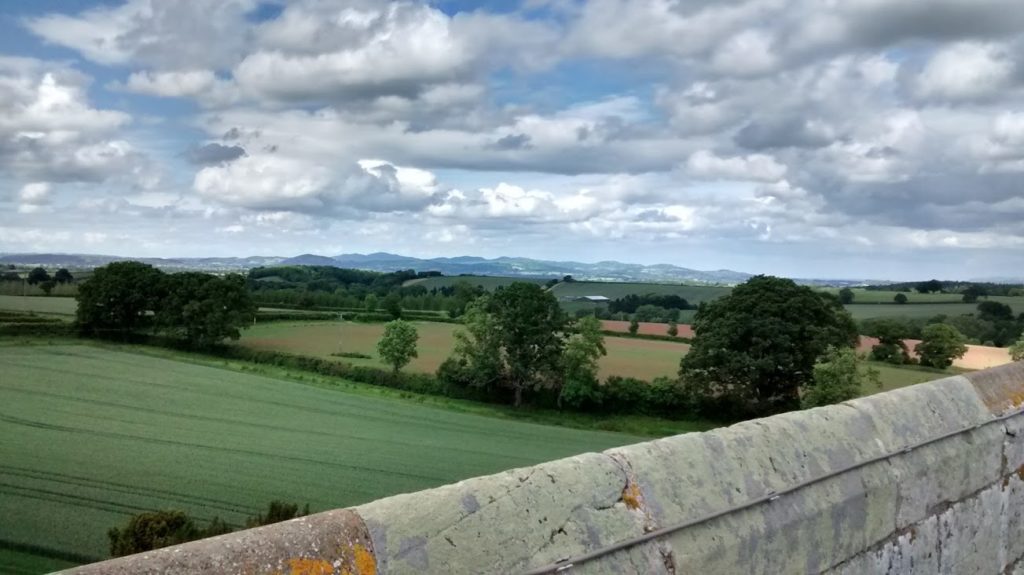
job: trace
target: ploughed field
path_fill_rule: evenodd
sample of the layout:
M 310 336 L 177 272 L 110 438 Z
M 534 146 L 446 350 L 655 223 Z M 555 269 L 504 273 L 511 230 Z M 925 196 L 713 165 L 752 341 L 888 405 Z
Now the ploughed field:
M 240 344 L 257 349 L 284 351 L 297 354 L 336 359 L 358 365 L 368 365 L 382 368 L 387 367 L 378 357 L 376 346 L 384 330 L 384 324 L 374 323 L 321 321 L 317 322 L 278 322 L 258 324 L 243 332 Z M 650 380 L 662 376 L 673 376 L 678 372 L 680 359 L 689 349 L 689 345 L 678 342 L 645 340 L 614 337 L 605 337 L 608 355 L 600 360 L 601 378 L 612 375 L 627 376 Z M 413 322 L 419 334 L 418 349 L 419 356 L 403 369 L 432 373 L 454 351 L 454 332 L 462 327 L 456 324 L 432 322 Z M 353 352 L 370 355 L 371 359 L 340 357 L 332 354 Z
M 107 528 L 123 525 L 128 516 L 147 510 L 179 508 L 204 521 L 216 515 L 237 526 L 274 498 L 309 505 L 313 511 L 342 507 L 583 452 L 636 442 L 639 438 L 624 434 L 563 428 L 485 417 L 419 405 L 413 401 L 323 387 L 99 347 L 68 345 L 0 345 L 0 529 L 0 573 L 36 573 L 107 557 Z

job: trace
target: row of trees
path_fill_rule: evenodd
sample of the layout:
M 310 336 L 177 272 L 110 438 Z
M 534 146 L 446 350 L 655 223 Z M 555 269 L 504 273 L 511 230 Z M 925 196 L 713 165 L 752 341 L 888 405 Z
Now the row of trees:
M 238 340 L 239 330 L 253 320 L 256 309 L 242 276 L 232 274 L 221 277 L 199 272 L 184 272 L 167 274 L 147 264 L 129 261 L 112 263 L 96 269 L 91 277 L 80 286 L 77 296 L 77 324 L 82 332 L 88 334 L 128 333 L 144 329 L 183 339 L 195 347 L 209 346 L 227 339 Z

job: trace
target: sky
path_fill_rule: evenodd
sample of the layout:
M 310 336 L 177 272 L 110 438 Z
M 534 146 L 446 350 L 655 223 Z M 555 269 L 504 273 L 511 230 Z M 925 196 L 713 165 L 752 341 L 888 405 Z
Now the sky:
M 888 279 L 1022 277 L 1024 266 L 1024 13 L 1018 0 L 540 0 L 500 1 L 240 0 L 34 0 L 0 5 L 0 252 L 63 252 L 145 256 L 296 255 L 386 251 L 421 257 L 475 255 L 586 261 L 611 260 L 807 277 Z

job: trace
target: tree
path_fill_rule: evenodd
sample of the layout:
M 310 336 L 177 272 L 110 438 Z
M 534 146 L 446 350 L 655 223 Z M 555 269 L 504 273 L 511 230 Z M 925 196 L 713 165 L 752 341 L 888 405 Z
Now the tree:
M 964 340 L 964 336 L 952 326 L 942 323 L 927 325 L 922 331 L 922 341 L 915 346 L 915 352 L 919 355 L 921 365 L 944 369 L 952 365 L 954 359 L 963 357 L 967 350 Z
M 49 281 L 51 278 L 44 268 L 40 267 L 36 267 L 30 271 L 27 277 L 27 280 L 30 285 L 35 285 L 44 282 Z
M 601 403 L 601 392 L 598 374 L 598 360 L 607 354 L 600 320 L 591 316 L 579 319 L 575 326 L 575 333 L 568 338 L 562 358 L 563 370 L 563 381 L 558 400 L 559 408 L 564 403 L 576 408 Z
M 1008 305 L 1004 303 L 993 301 L 985 301 L 977 304 L 978 315 L 979 319 L 990 321 L 1001 321 L 1014 319 L 1012 308 Z
M 853 348 L 858 338 L 856 326 L 835 295 L 818 292 L 787 279 L 765 276 L 755 276 L 722 298 L 701 305 L 693 322 L 696 336 L 689 352 L 680 363 L 680 378 L 688 390 L 705 408 L 729 411 L 728 415 L 763 415 L 799 407 L 799 389 L 813 383 L 813 368 L 829 347 Z
M 386 323 L 384 332 L 377 345 L 377 349 L 382 359 L 390 365 L 396 373 L 414 358 L 418 357 L 417 347 L 418 333 L 414 325 L 400 319 Z
M 378 306 L 378 297 L 374 294 L 369 294 L 365 297 L 364 304 L 366 311 L 372 313 L 376 311 Z
M 55 281 L 61 284 L 71 283 L 74 279 L 71 273 L 65 268 L 60 268 L 53 277 Z
M 111 528 L 108 532 L 110 547 L 110 554 L 114 557 L 118 557 L 161 548 L 200 539 L 204 533 L 185 512 L 178 510 L 146 512 L 133 516 L 123 528 Z
M 101 331 L 130 331 L 144 326 L 151 322 L 153 312 L 157 309 L 161 295 L 164 273 L 147 264 L 131 261 L 111 263 L 95 269 L 93 275 L 80 285 L 76 298 L 78 303 L 76 317 L 78 326 L 87 333 L 95 333 Z
M 914 289 L 922 294 L 933 293 L 938 293 L 942 291 L 942 283 L 938 280 L 933 279 L 926 282 L 922 282 L 916 285 Z
M 962 291 L 962 301 L 965 303 L 976 303 L 980 297 L 988 295 L 985 288 L 976 284 L 972 284 Z
M 491 295 L 481 297 L 467 308 L 464 320 L 464 329 L 457 331 L 455 353 L 439 368 L 439 377 L 458 384 L 481 388 L 491 392 L 501 389 L 511 391 L 514 405 L 520 406 L 526 393 L 548 388 L 557 390 L 562 381 L 562 360 L 566 323 L 566 318 L 554 296 L 538 284 L 517 282 L 499 288 Z
M 847 305 L 853 303 L 855 295 L 852 289 L 848 288 L 842 288 L 838 294 L 839 299 L 842 304 Z
M 908 303 L 908 297 L 903 293 L 897 293 L 894 297 L 894 303 L 901 305 Z
M 871 329 L 867 334 L 878 338 L 879 343 L 873 346 L 871 352 L 871 359 L 896 364 L 903 364 L 910 363 L 911 358 L 904 340 L 909 337 L 908 328 L 898 320 L 885 318 L 878 320 L 872 324 Z
M 1024 337 L 1023 337 L 1008 349 L 1012 360 L 1015 361 L 1024 361 Z
M 39 286 L 42 290 L 46 296 L 49 296 L 54 287 L 56 287 L 57 283 L 54 279 L 50 279 L 40 283 Z
M 246 521 L 246 528 L 251 528 L 264 526 L 304 516 L 309 515 L 309 506 L 307 503 L 300 512 L 298 504 L 285 502 L 278 500 L 273 500 L 268 505 L 267 513 L 258 513 L 254 516 L 250 516 Z
M 637 335 L 639 328 L 639 323 L 636 316 L 632 316 L 629 325 L 628 330 L 631 335 Z
M 822 361 L 814 366 L 812 383 L 806 386 L 800 398 L 801 407 L 806 408 L 830 405 L 858 397 L 868 382 L 877 388 L 881 387 L 880 375 L 878 371 L 869 367 L 863 371 L 859 369 L 856 355 L 853 349 L 831 347 L 827 351 Z
M 246 288 L 244 278 L 236 273 L 221 277 L 199 272 L 183 272 L 164 276 L 160 299 L 157 305 L 155 324 L 157 328 L 174 336 L 184 338 L 191 346 L 201 348 L 219 343 L 225 339 L 238 340 L 241 329 L 249 325 L 258 310 Z
M 390 292 L 382 301 L 382 309 L 387 313 L 392 316 L 393 319 L 400 319 L 402 314 L 401 296 L 396 292 Z
M 676 337 L 678 334 L 678 328 L 675 320 L 669 322 L 668 326 L 667 333 L 670 337 Z

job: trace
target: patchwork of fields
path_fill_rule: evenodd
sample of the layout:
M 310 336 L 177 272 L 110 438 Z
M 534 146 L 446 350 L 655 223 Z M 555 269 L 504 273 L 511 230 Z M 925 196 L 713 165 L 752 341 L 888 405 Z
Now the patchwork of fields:
M 205 520 L 216 515 L 235 525 L 274 498 L 309 504 L 314 511 L 341 507 L 565 456 L 635 442 L 641 439 L 623 434 L 552 427 L 441 410 L 395 399 L 374 397 L 154 357 L 83 346 L 4 346 L 0 347 L 0 518 L 0 572 L 39 572 L 69 565 L 58 557 L 79 562 L 105 557 L 107 550 L 106 530 L 136 513 L 150 509 L 179 508 Z
M 327 358 L 338 352 L 356 352 L 370 355 L 374 359 L 342 358 L 337 359 L 359 365 L 388 367 L 377 359 L 376 345 L 383 333 L 384 325 L 353 322 L 276 322 L 257 325 L 243 332 L 240 344 L 257 349 L 276 350 L 305 355 Z M 690 349 L 688 345 L 675 342 L 610 337 L 605 339 L 608 355 L 600 360 L 601 377 L 612 375 L 636 377 L 649 380 L 662 376 L 674 376 L 678 371 L 680 358 Z M 433 322 L 414 322 L 419 333 L 418 356 L 405 369 L 432 373 L 454 350 L 454 331 L 460 329 L 458 325 Z

